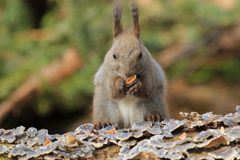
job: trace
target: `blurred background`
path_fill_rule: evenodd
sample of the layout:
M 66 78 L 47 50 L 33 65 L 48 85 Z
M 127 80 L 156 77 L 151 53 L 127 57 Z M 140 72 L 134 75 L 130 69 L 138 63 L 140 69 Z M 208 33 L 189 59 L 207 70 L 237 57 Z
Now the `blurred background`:
M 98 68 L 103 61 L 105 55 L 110 48 L 113 40 L 112 31 L 112 0 L 84 0 L 0 0 L 0 128 L 14 128 L 20 125 L 27 127 L 33 126 L 39 129 L 44 128 L 48 129 L 50 133 L 63 133 L 74 129 L 79 125 L 91 121 L 91 107 L 94 87 L 93 82 L 93 77 Z M 192 1 L 186 0 L 176 1 L 154 0 L 138 0 L 142 41 L 166 72 L 168 79 L 168 106 L 172 118 L 180 118 L 179 111 L 187 112 L 194 111 L 201 113 L 212 111 L 217 114 L 223 114 L 235 112 L 235 106 L 240 104 L 240 1 L 234 0 L 196 0 Z M 125 30 L 131 26 L 131 18 L 128 1 L 123 2 L 123 16 L 122 20 Z

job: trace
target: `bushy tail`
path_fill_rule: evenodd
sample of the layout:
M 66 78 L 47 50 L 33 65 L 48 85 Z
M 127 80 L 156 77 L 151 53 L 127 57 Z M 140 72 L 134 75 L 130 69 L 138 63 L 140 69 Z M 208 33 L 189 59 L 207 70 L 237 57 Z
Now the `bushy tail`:
M 115 1 L 114 3 L 113 12 L 113 33 L 114 37 L 116 37 L 121 33 L 123 29 L 122 28 L 121 18 L 122 16 L 122 9 L 119 3 L 119 1 Z
M 137 38 L 140 38 L 140 29 L 139 22 L 138 13 L 138 9 L 136 4 L 134 0 L 132 0 L 130 1 L 130 5 L 133 21 L 133 29 L 134 33 Z

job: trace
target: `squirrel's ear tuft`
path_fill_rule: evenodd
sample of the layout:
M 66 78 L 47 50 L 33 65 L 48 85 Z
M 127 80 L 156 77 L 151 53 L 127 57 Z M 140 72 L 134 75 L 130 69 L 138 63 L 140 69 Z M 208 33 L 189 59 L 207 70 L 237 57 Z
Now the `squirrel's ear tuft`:
M 138 13 L 138 9 L 136 3 L 135 4 L 134 0 L 130 0 L 130 5 L 133 21 L 133 30 L 135 35 L 139 40 L 140 36 L 140 29 L 139 22 Z
M 113 12 L 113 36 L 116 37 L 122 32 L 122 26 L 121 21 L 122 13 L 122 9 L 119 3 L 119 1 L 115 1 L 114 3 Z

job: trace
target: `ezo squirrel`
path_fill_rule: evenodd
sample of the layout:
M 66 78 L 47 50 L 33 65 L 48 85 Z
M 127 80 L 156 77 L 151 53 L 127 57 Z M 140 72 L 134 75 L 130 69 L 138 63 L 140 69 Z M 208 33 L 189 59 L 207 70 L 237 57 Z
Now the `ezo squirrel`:
M 117 124 L 121 127 L 128 127 L 135 122 L 146 120 L 155 121 L 162 119 L 160 117 L 168 118 L 168 113 L 165 101 L 166 89 L 167 84 L 164 72 L 157 62 L 153 59 L 151 55 L 140 39 L 140 29 L 138 17 L 138 10 L 135 2 L 131 1 L 130 4 L 131 12 L 133 20 L 133 24 L 130 30 L 124 31 L 121 22 L 122 9 L 118 3 L 115 3 L 113 10 L 113 32 L 114 40 L 111 48 L 106 55 L 103 63 L 95 75 L 94 81 L 95 87 L 95 93 L 93 103 L 93 123 L 99 128 L 103 127 L 107 124 L 104 122 L 109 122 L 112 124 Z M 126 79 L 135 75 L 136 76 L 135 80 L 129 84 L 126 83 Z

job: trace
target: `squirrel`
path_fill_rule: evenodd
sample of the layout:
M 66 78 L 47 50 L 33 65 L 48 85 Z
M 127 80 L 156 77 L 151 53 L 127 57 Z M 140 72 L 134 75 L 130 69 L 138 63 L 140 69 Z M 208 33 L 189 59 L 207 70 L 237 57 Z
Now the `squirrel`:
M 134 1 L 130 1 L 130 5 L 133 22 L 131 29 L 124 31 L 121 23 L 122 9 L 119 3 L 115 3 L 113 9 L 113 32 L 114 40 L 111 48 L 106 55 L 103 63 L 98 70 L 94 78 L 95 91 L 93 101 L 93 123 L 100 123 L 97 125 L 104 125 L 104 122 L 111 122 L 107 124 L 117 124 L 121 127 L 129 127 L 134 123 L 140 121 L 149 120 L 153 121 L 160 120 L 160 117 L 168 118 L 169 117 L 165 100 L 166 90 L 167 84 L 166 77 L 163 70 L 153 58 L 150 53 L 144 45 L 140 38 L 140 30 L 137 5 Z M 127 84 L 125 80 L 134 75 L 137 77 L 134 81 L 129 84 Z

